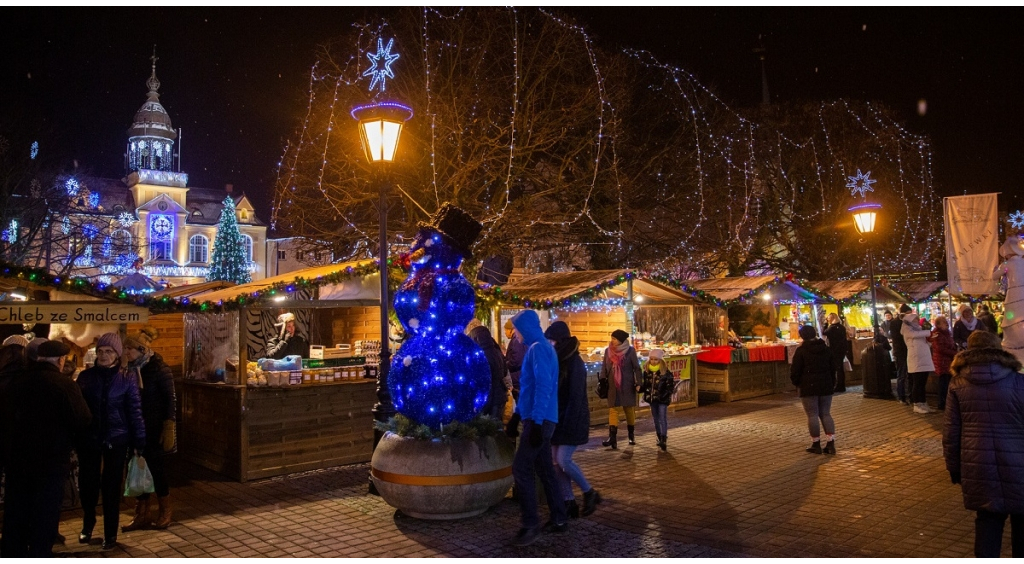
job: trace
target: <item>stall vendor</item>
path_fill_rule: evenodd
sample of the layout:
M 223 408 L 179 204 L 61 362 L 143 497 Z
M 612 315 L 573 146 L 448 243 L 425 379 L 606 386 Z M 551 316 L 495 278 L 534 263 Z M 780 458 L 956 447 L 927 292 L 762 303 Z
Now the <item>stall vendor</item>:
M 278 316 L 278 323 L 274 325 L 280 328 L 280 333 L 270 339 L 266 352 L 267 358 L 280 359 L 292 355 L 297 355 L 303 358 L 308 358 L 310 349 L 308 341 L 296 332 L 295 314 L 285 313 Z

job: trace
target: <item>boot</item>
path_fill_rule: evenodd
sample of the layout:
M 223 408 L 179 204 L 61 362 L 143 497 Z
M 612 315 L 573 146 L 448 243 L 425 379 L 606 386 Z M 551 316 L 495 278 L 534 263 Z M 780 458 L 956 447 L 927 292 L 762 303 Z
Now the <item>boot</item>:
M 602 442 L 602 446 L 609 447 L 613 450 L 617 450 L 617 426 L 609 426 L 609 439 Z
M 634 425 L 627 425 L 628 437 L 628 445 L 635 445 L 635 439 L 634 435 L 635 427 Z
M 834 442 L 834 440 L 829 440 L 826 444 L 823 450 L 823 454 L 828 454 L 835 455 L 836 453 Z
M 580 514 L 580 509 L 575 500 L 576 499 L 565 501 L 567 516 L 571 519 L 577 519 Z
M 811 446 L 806 449 L 806 452 L 814 454 L 821 454 L 823 453 L 820 441 L 814 441 Z
M 154 528 L 159 529 L 166 529 L 171 524 L 172 518 L 172 511 L 169 496 L 165 496 L 161 497 L 158 497 L 159 515 L 156 521 L 153 525 Z
M 667 435 L 659 435 L 659 441 L 658 445 L 661 449 L 662 451 L 666 451 L 667 453 Z
M 121 527 L 122 532 L 128 532 L 147 528 L 153 524 L 149 517 L 150 502 L 149 498 L 136 500 L 135 513 L 133 519 L 127 524 Z
M 582 516 L 589 516 L 595 511 L 596 507 L 601 501 L 601 497 L 596 490 L 592 488 L 588 492 L 584 492 L 583 496 L 584 506 L 582 512 Z

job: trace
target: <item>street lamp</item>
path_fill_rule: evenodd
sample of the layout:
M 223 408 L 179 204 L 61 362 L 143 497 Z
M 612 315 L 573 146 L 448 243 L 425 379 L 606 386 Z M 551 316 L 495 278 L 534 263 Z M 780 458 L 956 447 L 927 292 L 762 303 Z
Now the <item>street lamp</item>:
M 875 232 L 878 211 L 881 211 L 881 204 L 866 201 L 853 206 L 848 210 L 853 216 L 855 226 L 858 232 L 863 237 L 859 242 L 866 243 L 868 255 L 868 261 L 869 283 L 872 303 L 871 320 L 875 337 L 879 336 L 879 326 L 877 318 L 877 299 L 874 281 L 872 245 L 867 239 Z

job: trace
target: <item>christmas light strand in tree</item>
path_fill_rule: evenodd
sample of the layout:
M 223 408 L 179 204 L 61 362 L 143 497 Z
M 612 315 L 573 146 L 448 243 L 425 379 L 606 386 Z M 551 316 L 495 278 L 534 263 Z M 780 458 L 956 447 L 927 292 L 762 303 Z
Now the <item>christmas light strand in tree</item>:
M 234 200 L 228 195 L 223 202 L 223 209 L 219 221 L 216 236 L 213 247 L 210 272 L 207 278 L 209 281 L 220 280 L 229 281 L 239 284 L 251 282 L 251 275 L 249 271 L 249 259 L 243 239 L 238 227 L 235 204 Z

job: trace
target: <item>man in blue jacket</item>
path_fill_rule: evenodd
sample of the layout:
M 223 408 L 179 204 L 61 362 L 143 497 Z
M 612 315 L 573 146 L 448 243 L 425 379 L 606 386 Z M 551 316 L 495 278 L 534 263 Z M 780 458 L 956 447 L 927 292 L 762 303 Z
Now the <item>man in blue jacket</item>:
M 511 319 L 516 333 L 527 349 L 520 372 L 520 394 L 515 413 L 507 428 L 508 435 L 515 438 L 520 418 L 523 424 L 523 438 L 519 443 L 513 463 L 513 475 L 521 510 L 521 528 L 515 539 L 515 545 L 525 546 L 533 543 L 541 532 L 564 532 L 568 528 L 566 508 L 560 496 L 552 459 L 550 441 L 558 420 L 557 386 L 558 376 L 558 360 L 554 349 L 544 336 L 537 313 L 532 310 L 523 310 Z M 535 473 L 541 478 L 550 514 L 550 521 L 541 529 L 538 511 Z

